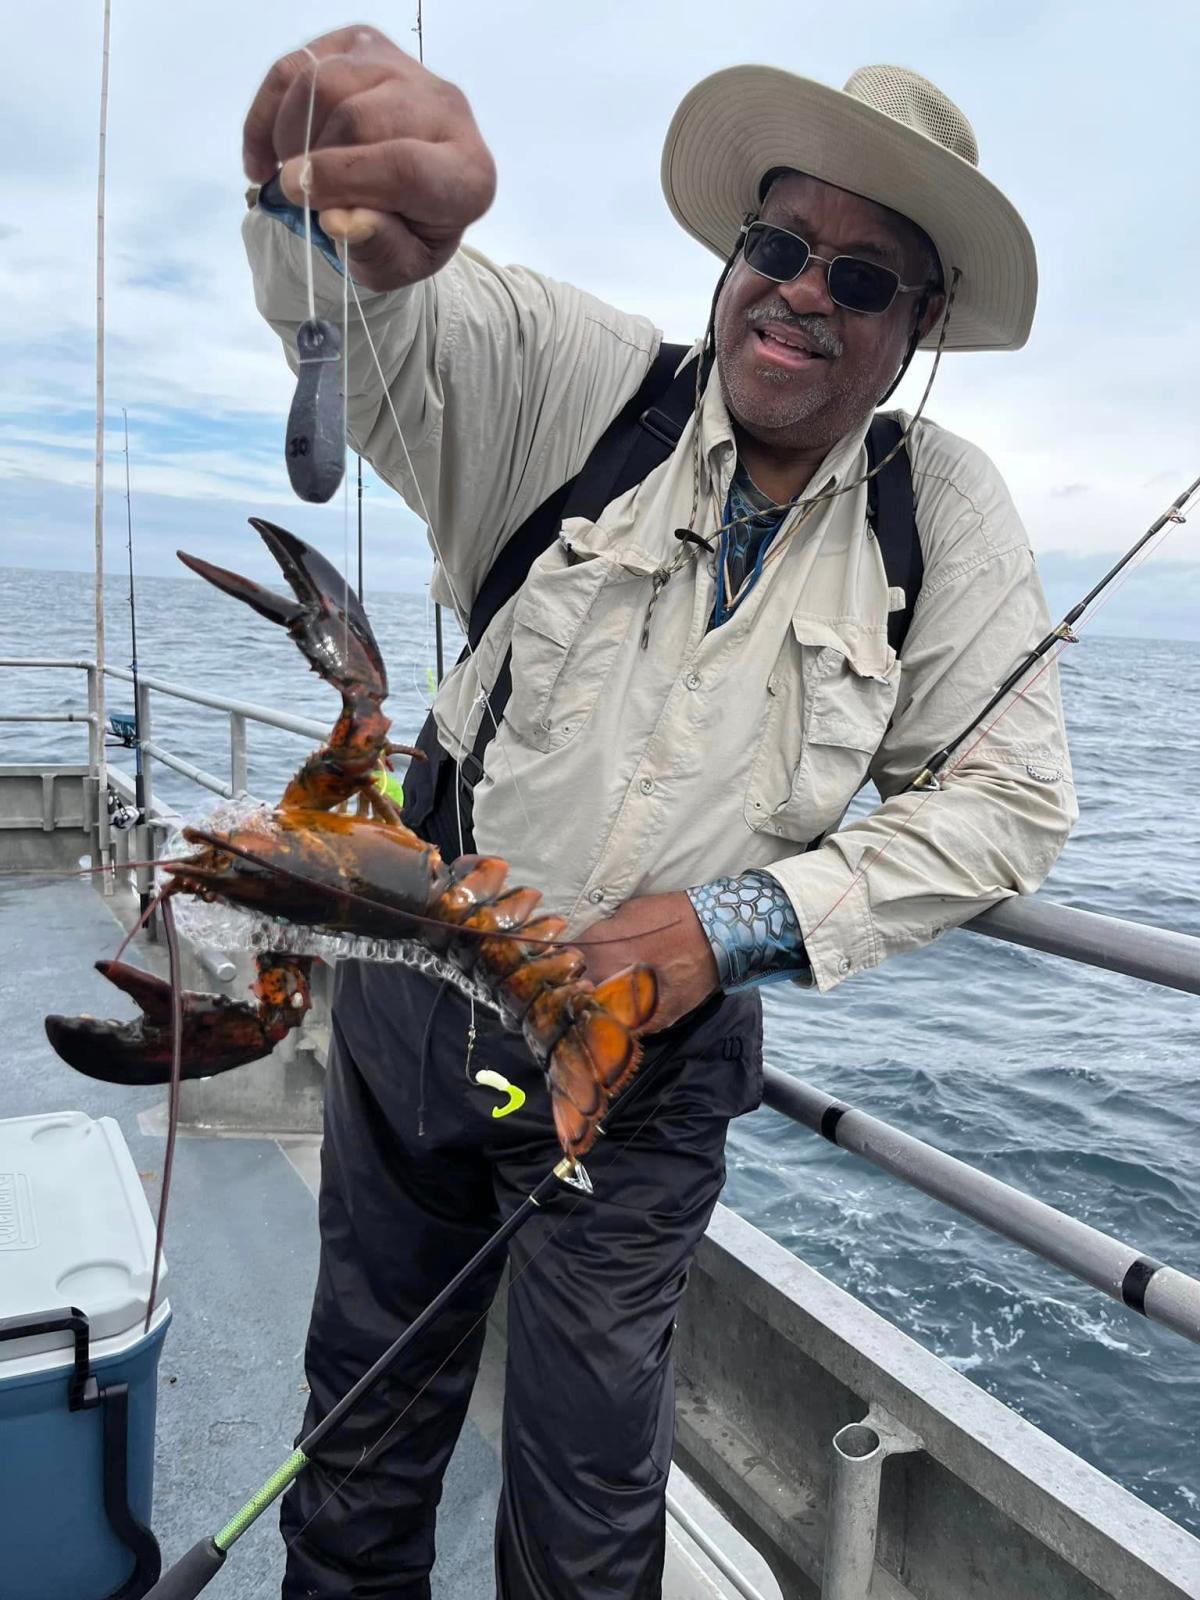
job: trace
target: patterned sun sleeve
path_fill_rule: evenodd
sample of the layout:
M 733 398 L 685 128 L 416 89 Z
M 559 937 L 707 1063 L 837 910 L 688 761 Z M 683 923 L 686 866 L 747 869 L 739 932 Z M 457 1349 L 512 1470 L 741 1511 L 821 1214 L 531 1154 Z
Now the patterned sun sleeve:
M 728 991 L 753 985 L 790 980 L 811 985 L 812 979 L 803 939 L 793 905 L 777 880 L 765 873 L 752 870 L 735 877 L 723 877 L 686 890 L 714 953 L 722 988 Z

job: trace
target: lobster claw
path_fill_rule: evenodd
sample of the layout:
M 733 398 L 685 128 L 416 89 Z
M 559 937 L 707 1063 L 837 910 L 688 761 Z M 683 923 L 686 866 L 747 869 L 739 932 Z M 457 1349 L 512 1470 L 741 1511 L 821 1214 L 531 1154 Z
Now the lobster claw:
M 264 519 L 250 518 L 291 586 L 297 599 L 290 599 L 233 572 L 182 551 L 176 552 L 187 567 L 226 593 L 246 603 L 269 620 L 285 627 L 316 673 L 342 690 L 350 683 L 361 684 L 373 698 L 382 701 L 388 693 L 387 676 L 380 651 L 362 604 L 347 581 L 324 556 L 293 534 Z
M 163 980 L 122 962 L 97 961 L 96 969 L 135 1000 L 143 1014 L 130 1022 L 50 1015 L 45 1020 L 46 1035 L 58 1055 L 72 1068 L 93 1079 L 124 1085 L 166 1084 L 170 1081 L 173 1049 L 170 987 Z M 221 1073 L 268 1055 L 281 1035 L 257 1007 L 214 994 L 184 992 L 182 996 L 182 1078 L 201 1078 Z

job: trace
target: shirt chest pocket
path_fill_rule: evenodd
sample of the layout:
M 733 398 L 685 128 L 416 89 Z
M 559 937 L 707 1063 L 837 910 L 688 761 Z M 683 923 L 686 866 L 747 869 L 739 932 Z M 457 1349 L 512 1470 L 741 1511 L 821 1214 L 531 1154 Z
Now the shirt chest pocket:
M 862 647 L 844 638 L 819 620 L 796 616 L 768 682 L 758 748 L 752 764 L 744 815 L 750 828 L 807 844 L 833 828 L 867 778 L 870 762 L 883 739 L 896 706 L 901 666 L 888 646 L 873 639 Z
M 582 554 L 561 540 L 535 564 L 515 603 L 512 622 L 512 693 L 504 715 L 514 734 L 525 744 L 548 754 L 571 741 L 585 726 L 635 623 L 643 590 L 649 595 L 649 576 L 601 554 Z

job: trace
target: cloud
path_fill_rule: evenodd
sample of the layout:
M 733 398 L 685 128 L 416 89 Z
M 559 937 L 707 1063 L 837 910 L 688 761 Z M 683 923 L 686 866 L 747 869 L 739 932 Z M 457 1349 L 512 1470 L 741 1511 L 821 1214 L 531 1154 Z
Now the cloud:
M 930 414 L 986 448 L 1006 475 L 1039 552 L 1105 553 L 1130 541 L 1194 473 L 1194 351 L 1200 344 L 1191 280 L 1199 224 L 1176 200 L 1190 185 L 1192 0 L 1166 0 L 1129 30 L 1127 7 L 1108 0 L 1090 6 L 1085 31 L 1070 7 L 951 8 L 920 0 L 903 9 L 867 0 L 783 60 L 831 84 L 866 60 L 909 60 L 943 85 L 975 122 L 986 172 L 1017 202 L 1038 240 L 1040 309 L 1030 346 L 1017 354 L 948 356 L 935 386 Z M 130 0 L 114 16 L 110 104 L 107 309 L 110 501 L 121 493 L 120 408 L 129 410 L 135 505 L 148 560 L 160 530 L 191 524 L 221 545 L 249 511 L 266 508 L 313 527 L 287 489 L 278 445 L 292 385 L 275 339 L 256 314 L 237 230 L 245 206 L 239 160 L 241 116 L 259 77 L 276 55 L 331 25 L 325 0 L 268 0 L 257 7 L 212 0 L 204 27 L 181 36 L 177 8 Z M 693 338 L 703 324 L 717 263 L 671 221 L 658 188 L 658 152 L 673 105 L 695 80 L 736 59 L 780 60 L 779 11 L 769 0 L 743 0 L 733 43 L 724 0 L 668 0 L 568 10 L 529 0 L 501 9 L 466 0 L 426 14 L 426 59 L 465 89 L 498 160 L 500 197 L 472 240 L 495 259 L 523 261 L 655 319 L 670 338 Z M 54 73 L 15 75 L 0 107 L 0 139 L 21 157 L 7 183 L 0 276 L 0 560 L 87 564 L 94 339 L 94 172 L 100 12 L 93 10 L 56 47 Z M 429 575 L 421 528 L 379 485 L 372 490 L 370 543 L 397 582 L 419 584 Z M 7 20 L 12 59 L 42 59 L 45 20 L 28 6 Z M 1154 295 L 1146 295 L 1144 246 L 1170 214 L 1174 249 L 1156 262 Z M 896 398 L 911 410 L 929 367 L 922 357 Z M 344 516 L 337 504 L 317 514 L 336 543 Z M 1121 225 L 1113 227 L 1112 195 L 1121 194 Z

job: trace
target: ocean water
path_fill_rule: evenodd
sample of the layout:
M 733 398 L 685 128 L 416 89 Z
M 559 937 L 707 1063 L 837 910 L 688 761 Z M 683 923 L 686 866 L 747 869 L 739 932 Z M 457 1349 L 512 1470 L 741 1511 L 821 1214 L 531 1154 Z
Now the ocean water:
M 952 934 L 929 949 L 847 983 L 827 998 L 770 990 L 766 1000 L 768 1060 L 1191 1274 L 1200 1275 L 1200 1000 L 966 934 Z M 733 1127 L 726 1202 L 961 1371 L 1176 1521 L 1200 1534 L 1200 1481 L 1194 1445 L 1200 1420 L 1200 1351 L 772 1113 L 763 1110 Z M 1103 638 L 1090 633 L 1064 657 L 1063 680 L 1082 818 L 1044 893 L 1062 903 L 1200 935 L 1200 645 Z M 193 579 L 144 579 L 138 589 L 139 659 L 144 672 L 333 722 L 337 698 L 306 669 L 287 636 Z M 0 656 L 90 655 L 92 596 L 86 576 L 0 569 Z M 416 731 L 429 698 L 433 616 L 420 596 L 366 596 L 389 666 L 396 737 Z M 154 739 L 213 773 L 229 776 L 228 737 L 224 715 L 155 696 Z M 86 709 L 82 673 L 0 669 L 0 712 Z M 59 724 L 0 724 L 0 762 L 86 756 L 86 730 Z M 273 797 L 307 748 L 294 736 L 251 727 L 250 789 Z M 127 584 L 119 577 L 108 585 L 109 661 L 129 664 Z M 157 765 L 155 792 L 194 816 L 209 807 L 209 796 Z M 109 683 L 109 709 L 132 709 L 127 686 Z

